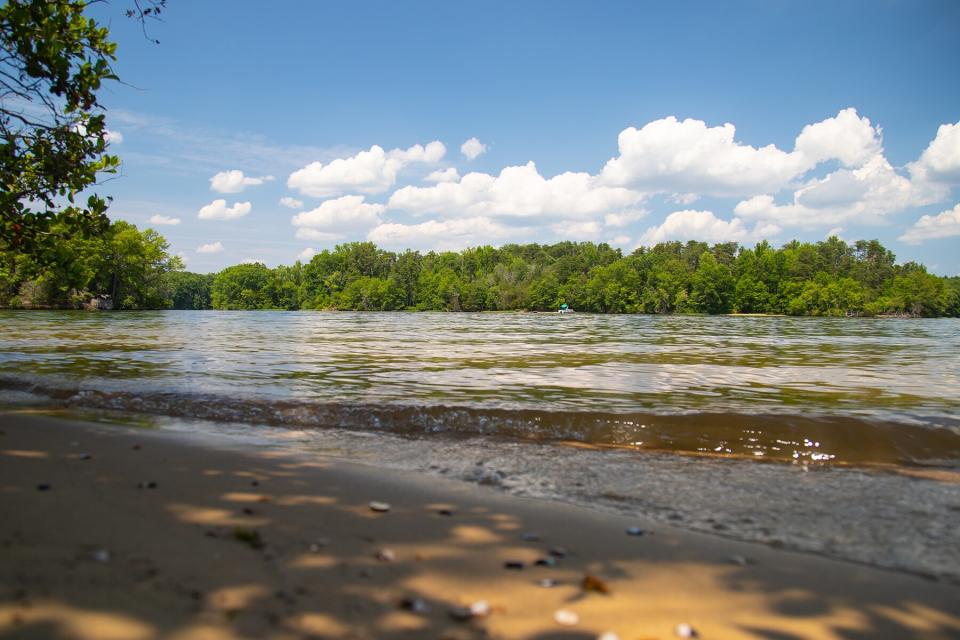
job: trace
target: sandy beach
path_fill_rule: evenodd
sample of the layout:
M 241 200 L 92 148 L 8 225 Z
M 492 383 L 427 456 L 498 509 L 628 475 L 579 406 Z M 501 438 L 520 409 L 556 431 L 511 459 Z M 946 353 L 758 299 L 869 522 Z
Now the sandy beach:
M 702 638 L 960 638 L 960 588 L 952 584 L 764 546 L 733 541 L 557 503 L 513 497 L 487 487 L 325 458 L 310 458 L 271 451 L 218 447 L 177 434 L 8 412 L 0 420 L 0 637 L 120 639 L 177 638 L 595 638 L 609 632 L 622 639 L 675 638 L 685 624 Z

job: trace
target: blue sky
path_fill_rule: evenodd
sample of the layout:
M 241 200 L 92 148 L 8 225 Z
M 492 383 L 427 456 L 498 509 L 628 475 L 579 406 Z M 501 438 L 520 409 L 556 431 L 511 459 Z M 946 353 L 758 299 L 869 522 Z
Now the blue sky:
M 904 260 L 922 261 L 938 274 L 960 275 L 960 83 L 956 82 L 960 50 L 960 3 L 950 1 L 716 2 L 228 2 L 171 0 L 162 23 L 149 24 L 152 45 L 116 3 L 94 9 L 119 42 L 117 70 L 126 84 L 113 84 L 104 93 L 113 150 L 123 161 L 123 175 L 100 188 L 114 197 L 111 215 L 162 232 L 193 271 L 209 272 L 249 259 L 284 265 L 341 242 L 370 239 L 387 248 L 454 249 L 481 244 L 572 239 L 610 242 L 626 250 L 663 240 L 756 241 L 820 240 L 832 232 L 847 240 L 878 238 Z

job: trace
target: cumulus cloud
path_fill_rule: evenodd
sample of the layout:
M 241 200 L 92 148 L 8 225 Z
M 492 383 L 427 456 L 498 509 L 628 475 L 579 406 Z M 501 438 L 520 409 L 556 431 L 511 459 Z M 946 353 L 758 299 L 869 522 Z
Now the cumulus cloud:
M 824 177 L 808 181 L 795 191 L 791 202 L 778 205 L 772 195 L 758 195 L 737 204 L 733 212 L 742 218 L 767 220 L 783 226 L 793 226 L 810 229 L 818 227 L 842 225 L 852 221 L 877 224 L 891 214 L 912 207 L 926 205 L 940 200 L 943 196 L 918 183 L 898 174 L 882 154 L 878 154 L 861 167 L 854 169 L 840 169 Z
M 367 235 L 367 239 L 381 246 L 396 248 L 436 248 L 444 250 L 456 250 L 484 244 L 496 244 L 508 238 L 513 239 L 531 231 L 527 229 L 520 229 L 503 225 L 487 217 L 477 216 L 473 217 L 448 220 L 431 220 L 417 224 L 384 223 L 372 229 Z
M 741 242 L 756 240 L 775 235 L 780 231 L 779 227 L 769 224 L 757 224 L 752 230 L 747 228 L 743 221 L 737 217 L 727 221 L 717 218 L 713 212 L 705 210 L 684 210 L 671 213 L 659 226 L 649 227 L 642 235 L 639 241 L 640 246 L 652 246 L 668 240 L 696 240 L 712 243 L 736 241 Z
M 602 231 L 602 226 L 596 221 L 564 221 L 551 226 L 552 231 L 561 238 L 571 240 L 594 240 L 598 238 Z
M 228 208 L 225 199 L 217 199 L 201 208 L 198 212 L 199 219 L 222 220 L 229 220 L 238 218 L 248 215 L 252 208 L 251 202 L 239 202 Z
M 258 177 L 245 176 L 243 172 L 239 170 L 230 170 L 219 172 L 210 178 L 210 189 L 219 193 L 238 193 L 244 190 L 248 186 L 258 186 L 265 182 L 274 180 L 274 177 L 269 175 Z
M 115 144 L 119 144 L 124 141 L 124 137 L 120 131 L 105 130 L 104 138 L 107 143 Z
M 197 247 L 196 252 L 206 254 L 219 253 L 224 251 L 224 245 L 219 241 L 212 243 L 204 244 Z
M 822 162 L 833 159 L 839 160 L 844 166 L 860 166 L 882 151 L 881 132 L 853 109 L 845 109 L 836 116 L 805 127 L 796 139 L 793 151 L 784 151 L 773 145 L 754 147 L 735 140 L 736 128 L 732 123 L 710 127 L 703 121 L 692 119 L 679 120 L 672 116 L 650 122 L 639 129 L 632 127 L 623 130 L 618 137 L 619 155 L 607 162 L 601 173 L 604 183 L 681 194 L 688 205 L 699 195 L 730 196 L 748 196 L 765 193 L 775 193 Z
M 150 217 L 149 222 L 154 225 L 177 225 L 181 223 L 181 219 L 176 217 L 171 217 L 157 214 Z
M 639 203 L 644 197 L 642 193 L 619 187 L 611 187 L 598 184 L 596 178 L 586 173 L 564 173 L 549 179 L 540 175 L 534 163 L 530 162 L 525 165 L 505 167 L 498 176 L 475 172 L 465 175 L 457 182 L 440 183 L 431 187 L 408 186 L 393 192 L 387 207 L 419 213 L 461 214 L 469 217 L 484 216 L 516 217 L 553 216 L 561 218 L 580 218 L 627 209 Z
M 908 165 L 909 170 L 914 179 L 927 182 L 954 184 L 960 183 L 960 122 L 953 124 L 945 124 L 940 126 L 935 137 L 921 155 L 917 162 Z
M 315 197 L 330 197 L 349 191 L 371 194 L 383 193 L 396 183 L 398 172 L 410 163 L 435 163 L 442 159 L 446 151 L 445 146 L 440 141 L 433 141 L 425 146 L 418 144 L 404 150 L 395 149 L 388 152 L 376 145 L 351 157 L 336 159 L 328 163 L 314 162 L 292 173 L 286 185 L 304 195 Z
M 604 215 L 604 224 L 608 227 L 624 227 L 646 216 L 648 211 L 642 210 L 634 210 L 617 213 L 612 213 Z
M 291 223 L 298 228 L 297 237 L 301 239 L 314 240 L 337 239 L 350 232 L 364 231 L 379 224 L 381 220 L 380 216 L 385 208 L 382 204 L 366 203 L 363 196 L 351 195 L 325 201 L 313 210 L 301 212 L 292 217 Z
M 297 254 L 296 259 L 302 262 L 308 262 L 315 254 L 316 256 L 316 252 L 313 248 L 309 247 L 304 249 L 304 250 Z
M 279 203 L 282 206 L 293 209 L 298 209 L 302 208 L 304 204 L 303 201 L 297 199 L 289 196 L 285 196 L 280 198 Z
M 472 137 L 463 143 L 460 148 L 462 154 L 470 160 L 474 160 L 475 159 L 487 151 L 487 146 L 479 141 L 476 137 Z
M 897 239 L 915 245 L 927 240 L 960 236 L 960 204 L 956 204 L 952 209 L 946 210 L 935 216 L 927 215 L 922 216 L 917 222 Z
M 436 170 L 427 175 L 424 179 L 424 181 L 436 183 L 452 182 L 456 182 L 460 180 L 460 176 L 458 172 L 455 168 L 451 167 L 443 170 Z
M 827 160 L 837 159 L 846 167 L 860 167 L 882 152 L 881 130 L 872 126 L 868 118 L 859 116 L 855 109 L 848 108 L 839 112 L 837 116 L 817 123 L 805 126 L 795 141 L 795 150 L 803 156 L 808 167 Z

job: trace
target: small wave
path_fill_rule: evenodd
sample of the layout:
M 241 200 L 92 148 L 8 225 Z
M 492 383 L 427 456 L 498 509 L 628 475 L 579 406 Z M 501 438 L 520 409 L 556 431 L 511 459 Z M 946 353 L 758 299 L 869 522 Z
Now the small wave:
M 25 398 L 55 406 L 76 409 L 99 409 L 214 421 L 258 424 L 303 429 L 341 429 L 388 432 L 416 436 L 439 434 L 475 436 L 482 435 L 536 441 L 566 441 L 584 446 L 625 448 L 820 464 L 875 464 L 955 466 L 960 458 L 960 429 L 957 424 L 896 422 L 851 416 L 714 413 L 685 413 L 677 414 L 553 411 L 381 403 L 321 402 L 271 398 L 236 397 L 214 394 L 133 392 L 47 385 L 0 379 L 0 402 L 22 405 Z

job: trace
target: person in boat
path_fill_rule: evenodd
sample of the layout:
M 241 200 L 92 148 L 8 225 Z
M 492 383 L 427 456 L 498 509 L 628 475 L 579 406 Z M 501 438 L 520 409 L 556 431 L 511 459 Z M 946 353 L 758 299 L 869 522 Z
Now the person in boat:
M 565 303 L 563 303 L 558 310 L 558 313 L 570 313 L 574 311 Z

